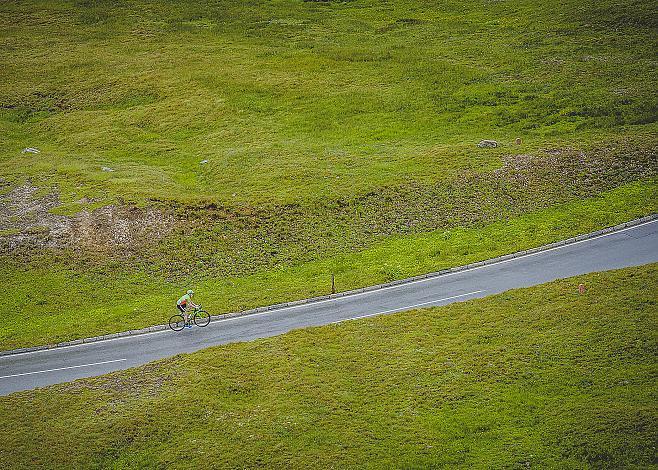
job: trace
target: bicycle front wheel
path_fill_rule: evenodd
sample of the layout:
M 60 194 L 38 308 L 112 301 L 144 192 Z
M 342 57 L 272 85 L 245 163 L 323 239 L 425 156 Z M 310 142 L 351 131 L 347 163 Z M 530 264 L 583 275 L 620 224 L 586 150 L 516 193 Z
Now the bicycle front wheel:
M 177 314 L 171 317 L 169 321 L 169 326 L 172 330 L 176 331 L 180 331 L 185 327 L 185 323 L 183 315 Z
M 210 314 L 204 310 L 198 310 L 194 315 L 194 324 L 200 327 L 204 327 L 208 325 L 210 321 Z

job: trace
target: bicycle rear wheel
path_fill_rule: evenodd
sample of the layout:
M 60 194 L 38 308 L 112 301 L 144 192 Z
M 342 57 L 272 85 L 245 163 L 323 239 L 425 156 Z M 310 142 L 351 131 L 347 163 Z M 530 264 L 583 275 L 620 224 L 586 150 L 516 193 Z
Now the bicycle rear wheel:
M 197 326 L 202 327 L 204 327 L 208 325 L 210 321 L 210 314 L 204 310 L 198 310 L 194 315 L 194 322 Z
M 185 323 L 183 315 L 177 314 L 171 317 L 169 321 L 169 326 L 172 330 L 176 331 L 180 331 L 185 327 Z

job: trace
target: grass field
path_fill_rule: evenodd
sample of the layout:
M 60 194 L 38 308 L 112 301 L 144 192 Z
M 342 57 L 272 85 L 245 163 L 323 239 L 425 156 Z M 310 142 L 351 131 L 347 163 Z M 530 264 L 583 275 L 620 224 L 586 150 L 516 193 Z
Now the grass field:
M 494 168 L 517 136 L 525 140 L 522 153 L 552 145 L 599 144 L 614 135 L 656 130 L 656 6 L 648 1 L 517 1 L 513 5 L 485 0 L 433 2 L 399 1 L 309 2 L 289 0 L 270 2 L 135 1 L 4 2 L 0 8 L 2 56 L 0 171 L 10 182 L 28 177 L 42 185 L 55 184 L 67 202 L 85 197 L 114 202 L 119 198 L 142 203 L 149 200 L 212 201 L 223 204 L 286 203 L 359 194 L 408 179 L 436 180 L 466 169 Z M 499 139 L 504 147 L 495 152 L 478 150 L 474 144 L 484 138 Z M 40 155 L 20 154 L 23 147 L 39 147 Z M 111 173 L 101 171 L 102 165 L 117 170 Z
M 658 128 L 656 5 L 652 1 L 456 1 L 236 1 L 50 1 L 7 1 L 0 3 L 0 262 L 0 283 L 25 323 L 0 327 L 0 349 L 50 342 L 162 323 L 180 292 L 195 286 L 217 313 L 325 293 L 331 272 L 337 273 L 341 290 L 514 251 L 656 212 Z M 477 141 L 497 138 L 499 148 L 479 149 Z M 41 153 L 21 152 L 33 146 Z
M 578 277 L 454 305 L 295 331 L 281 336 L 214 348 L 153 363 L 139 368 L 0 398 L 0 459 L 6 468 L 164 467 L 187 468 L 215 467 L 418 468 L 447 466 L 466 468 L 646 468 L 655 464 L 657 429 L 656 385 L 658 336 L 658 265 L 653 265 Z M 579 295 L 577 287 L 582 281 L 587 287 L 586 295 Z

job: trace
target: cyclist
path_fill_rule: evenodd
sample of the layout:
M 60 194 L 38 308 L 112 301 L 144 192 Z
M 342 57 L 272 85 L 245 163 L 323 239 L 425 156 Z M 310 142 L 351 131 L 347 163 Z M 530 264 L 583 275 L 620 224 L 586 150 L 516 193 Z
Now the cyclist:
M 188 320 L 188 316 L 187 309 L 190 307 L 195 308 L 199 307 L 192 301 L 193 294 L 194 296 L 194 291 L 190 289 L 191 290 L 187 290 L 186 294 L 181 297 L 177 302 L 177 308 L 182 314 L 184 318 L 185 324 L 188 328 L 192 327 Z

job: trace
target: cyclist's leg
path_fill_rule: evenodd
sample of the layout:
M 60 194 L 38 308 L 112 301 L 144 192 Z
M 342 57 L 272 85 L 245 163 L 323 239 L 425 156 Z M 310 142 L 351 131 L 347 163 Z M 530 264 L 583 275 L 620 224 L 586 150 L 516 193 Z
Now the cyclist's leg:
M 188 314 L 185 307 L 183 305 L 177 304 L 177 307 L 183 316 L 185 324 L 189 323 L 188 322 Z

